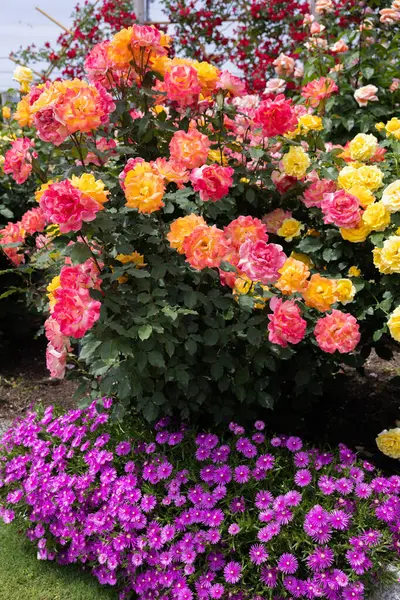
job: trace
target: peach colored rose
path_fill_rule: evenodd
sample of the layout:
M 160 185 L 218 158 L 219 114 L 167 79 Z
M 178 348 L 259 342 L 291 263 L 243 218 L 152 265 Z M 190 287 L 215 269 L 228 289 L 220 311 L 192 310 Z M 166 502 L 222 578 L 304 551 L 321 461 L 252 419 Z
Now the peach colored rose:
M 295 66 L 295 62 L 293 58 L 282 53 L 278 57 L 273 63 L 273 65 L 278 76 L 284 76 L 289 77 L 293 74 Z
M 360 88 L 354 93 L 354 97 L 359 106 L 362 107 L 367 106 L 368 102 L 374 101 L 378 101 L 377 93 L 378 89 L 376 86 L 370 84 Z

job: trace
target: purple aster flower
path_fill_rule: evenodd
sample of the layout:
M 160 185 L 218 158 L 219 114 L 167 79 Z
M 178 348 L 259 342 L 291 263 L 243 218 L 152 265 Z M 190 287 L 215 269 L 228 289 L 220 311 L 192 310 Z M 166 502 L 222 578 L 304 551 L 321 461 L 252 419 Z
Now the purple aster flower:
M 292 575 L 297 571 L 298 567 L 298 563 L 297 559 L 293 554 L 289 553 L 283 553 L 279 559 L 277 566 L 278 570 L 287 575 Z
M 322 493 L 326 495 L 330 495 L 335 492 L 336 489 L 335 480 L 331 477 L 324 475 L 322 476 L 321 476 L 318 482 L 318 486 Z
M 269 588 L 273 588 L 276 586 L 278 573 L 276 568 L 263 567 L 261 570 L 260 580 Z
M 308 486 L 311 482 L 312 481 L 312 477 L 311 472 L 307 469 L 301 469 L 296 472 L 294 479 L 295 484 L 299 486 L 300 487 L 304 487 Z
M 367 530 L 361 537 L 362 541 L 369 547 L 373 547 L 377 545 L 380 541 L 382 536 L 381 532 L 380 532 L 376 530 Z
M 244 465 L 240 465 L 234 468 L 234 478 L 235 482 L 240 483 L 240 484 L 248 482 L 250 478 L 250 469 L 248 466 Z
M 298 452 L 296 451 L 302 450 L 301 449 L 303 445 L 301 439 L 297 437 L 292 436 L 287 439 L 286 444 L 286 448 L 293 452 Z
M 345 588 L 348 584 L 348 577 L 342 570 L 338 569 L 334 569 L 332 575 L 335 581 L 340 588 Z
M 232 475 L 230 467 L 226 465 L 225 465 L 215 469 L 214 474 L 214 482 L 217 483 L 221 483 L 225 484 L 230 482 L 232 478 Z
M 274 537 L 279 534 L 280 530 L 280 526 L 278 523 L 272 522 L 266 526 L 262 528 L 258 531 L 257 537 L 259 541 L 263 542 L 267 542 L 269 541 Z
M 344 478 L 337 479 L 336 482 L 336 489 L 340 494 L 347 495 L 349 494 L 353 491 L 354 487 L 354 482 L 350 479 L 343 477 Z
M 225 591 L 225 589 L 223 585 L 218 583 L 211 585 L 209 589 L 208 590 L 209 596 L 214 599 L 220 599 L 223 595 Z
M 289 510 L 290 509 L 286 507 L 275 511 L 275 518 L 276 522 L 282 525 L 286 525 L 293 520 L 294 516 L 292 512 Z
M 268 558 L 268 554 L 263 545 L 261 544 L 255 544 L 253 545 L 252 545 L 249 552 L 249 556 L 252 563 L 258 566 L 265 562 Z
M 347 586 L 342 592 L 342 596 L 343 600 L 364 600 L 364 585 L 360 582 L 352 583 Z
M 261 522 L 265 522 L 267 523 L 273 520 L 275 516 L 275 511 L 272 509 L 266 509 L 268 510 L 261 511 L 258 518 Z
M 298 506 L 302 500 L 302 496 L 299 492 L 295 490 L 290 490 L 292 491 L 287 492 L 284 497 L 286 505 L 291 507 Z
M 234 584 L 238 583 L 242 576 L 242 572 L 241 574 L 242 569 L 241 564 L 235 561 L 231 561 L 227 563 L 224 569 L 224 577 L 227 583 Z
M 179 433 L 171 433 L 168 439 L 168 444 L 169 446 L 173 446 L 177 445 L 182 442 L 182 441 L 184 438 L 184 434 L 179 432 Z
M 273 497 L 271 493 L 268 491 L 259 491 L 256 495 L 255 501 L 255 505 L 258 509 L 262 510 L 266 509 L 270 506 L 273 501 Z
M 256 421 L 254 425 L 255 429 L 259 431 L 263 431 L 265 428 L 265 422 L 264 422 L 260 420 Z
M 233 513 L 244 512 L 245 510 L 245 501 L 243 495 L 242 497 L 234 498 L 230 504 L 230 508 Z
M 334 553 L 331 548 L 324 546 L 320 548 L 316 548 L 308 557 L 306 562 L 309 568 L 313 571 L 319 572 L 328 568 L 333 564 L 334 558 Z
M 348 562 L 353 569 L 356 567 L 361 566 L 364 562 L 366 558 L 366 555 L 361 550 L 355 549 L 351 549 L 346 552 L 346 558 Z
M 256 463 L 256 467 L 265 470 L 270 470 L 273 468 L 275 461 L 275 457 L 270 454 L 263 454 L 265 455 L 260 455 L 257 459 Z
M 333 529 L 343 531 L 348 529 L 350 521 L 350 517 L 345 511 L 337 509 L 338 510 L 334 510 L 330 513 L 329 522 Z
M 265 442 L 265 435 L 261 433 L 256 433 L 251 438 L 253 442 L 257 444 L 261 444 Z
M 211 552 L 208 557 L 209 567 L 212 571 L 217 571 L 221 570 L 224 566 L 225 565 L 225 561 L 224 557 L 222 553 L 215 552 Z
M 302 468 L 308 466 L 310 460 L 307 452 L 296 452 L 293 459 L 294 463 L 297 468 Z
M 271 439 L 270 442 L 273 447 L 279 447 L 281 446 L 283 442 L 281 437 L 275 437 Z
M 228 528 L 228 533 L 231 535 L 237 535 L 241 530 L 240 526 L 236 523 L 232 523 Z
M 207 448 L 203 446 L 199 446 L 201 447 L 198 447 L 195 453 L 195 456 L 196 460 L 200 461 L 204 461 L 208 459 L 210 457 L 211 451 Z
M 214 449 L 211 454 L 211 460 L 215 463 L 224 463 L 228 460 L 230 452 L 230 447 L 227 445 L 222 445 L 219 447 Z
M 129 442 L 125 441 L 123 441 L 118 444 L 115 450 L 116 454 L 120 456 L 124 456 L 130 453 L 131 449 L 131 445 Z
M 350 466 L 355 462 L 357 457 L 356 454 L 343 444 L 339 444 L 339 453 L 340 459 L 342 464 L 346 466 Z

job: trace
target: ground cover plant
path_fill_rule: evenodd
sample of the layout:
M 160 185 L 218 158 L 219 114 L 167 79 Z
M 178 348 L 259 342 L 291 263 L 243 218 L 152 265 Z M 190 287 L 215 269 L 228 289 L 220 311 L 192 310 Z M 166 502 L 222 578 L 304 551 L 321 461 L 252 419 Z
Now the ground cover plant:
M 18 105 L 11 128 L 24 127 L 27 135 L 15 139 L 5 154 L 4 172 L 21 185 L 31 177 L 39 183 L 33 200 L 38 203 L 17 222 L 10 222 L 2 231 L 2 251 L 31 285 L 37 272 L 44 273 L 48 290 L 29 285 L 39 308 L 46 312 L 47 362 L 52 376 L 61 377 L 69 371 L 91 388 L 93 397 L 101 393 L 119 396 L 119 417 L 131 404 L 151 422 L 158 414 L 179 412 L 184 416 L 212 413 L 219 422 L 242 409 L 250 417 L 288 394 L 319 395 L 323 380 L 346 363 L 359 367 L 373 346 L 382 356 L 389 356 L 388 337 L 399 338 L 397 249 L 399 245 L 398 119 L 393 118 L 339 146 L 330 142 L 329 100 L 339 94 L 338 75 L 317 78 L 304 85 L 297 105 L 277 90 L 260 96 L 247 94 L 243 81 L 211 64 L 168 57 L 169 37 L 153 27 L 135 25 L 94 46 L 85 63 L 88 79 L 60 80 L 31 88 Z M 48 156 L 46 164 L 37 156 L 36 147 Z M 78 358 L 72 350 L 78 339 Z M 212 401 L 223 394 L 223 403 Z
M 223 436 L 195 432 L 166 418 L 159 420 L 153 432 L 137 420 L 132 433 L 109 424 L 112 400 L 106 399 L 83 410 L 73 410 L 58 416 L 52 407 L 17 420 L 3 438 L 0 459 L 1 504 L 0 513 L 5 523 L 15 522 L 38 548 L 38 558 L 66 564 L 83 563 L 102 583 L 120 587 L 120 598 L 140 597 L 185 600 L 193 598 L 263 599 L 268 598 L 327 598 L 333 600 L 363 599 L 373 584 L 391 579 L 386 567 L 398 564 L 400 477 L 382 477 L 370 463 L 357 460 L 355 453 L 342 444 L 334 452 L 309 448 L 297 437 L 264 435 L 265 424 L 258 420 L 249 432 L 232 421 Z

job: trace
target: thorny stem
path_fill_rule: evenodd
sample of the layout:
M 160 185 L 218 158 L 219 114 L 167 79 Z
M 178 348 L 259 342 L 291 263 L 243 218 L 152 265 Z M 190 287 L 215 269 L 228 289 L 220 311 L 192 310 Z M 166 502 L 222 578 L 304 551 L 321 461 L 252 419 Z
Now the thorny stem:
M 94 263 L 95 263 L 99 273 L 100 274 L 102 270 L 98 261 L 92 249 L 88 243 L 85 238 L 82 234 L 79 234 L 78 236 L 86 246 L 89 250 L 92 256 Z

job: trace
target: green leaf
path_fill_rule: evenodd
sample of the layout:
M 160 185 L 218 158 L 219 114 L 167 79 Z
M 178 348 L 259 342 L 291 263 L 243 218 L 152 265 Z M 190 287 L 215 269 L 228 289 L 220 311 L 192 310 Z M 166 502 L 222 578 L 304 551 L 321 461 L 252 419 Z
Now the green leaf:
M 138 333 L 139 339 L 143 341 L 148 339 L 151 335 L 153 330 L 152 326 L 150 324 L 146 324 L 146 325 L 141 326 L 138 331 Z
M 262 332 L 258 329 L 254 327 L 249 327 L 247 331 L 247 338 L 250 344 L 254 346 L 259 346 L 262 340 Z
M 308 384 L 310 380 L 310 371 L 307 369 L 301 369 L 296 373 L 295 378 L 295 383 L 299 386 L 303 386 Z
M 196 353 L 197 349 L 197 343 L 191 338 L 190 338 L 186 340 L 185 344 L 185 348 L 190 355 L 194 355 Z
M 213 346 L 217 343 L 219 338 L 219 334 L 217 330 L 213 329 L 207 329 L 204 334 L 204 344 L 207 346 Z
M 90 248 L 85 244 L 81 242 L 76 242 L 74 245 L 67 249 L 66 253 L 70 256 L 73 263 L 82 263 L 89 259 L 92 255 Z
M 154 403 L 150 401 L 143 407 L 142 411 L 145 418 L 148 422 L 150 422 L 154 421 L 157 417 L 159 413 L 159 409 Z
M 158 351 L 152 350 L 154 351 L 149 352 L 147 357 L 150 364 L 151 365 L 158 368 L 165 368 L 165 362 L 163 357 L 161 353 Z

